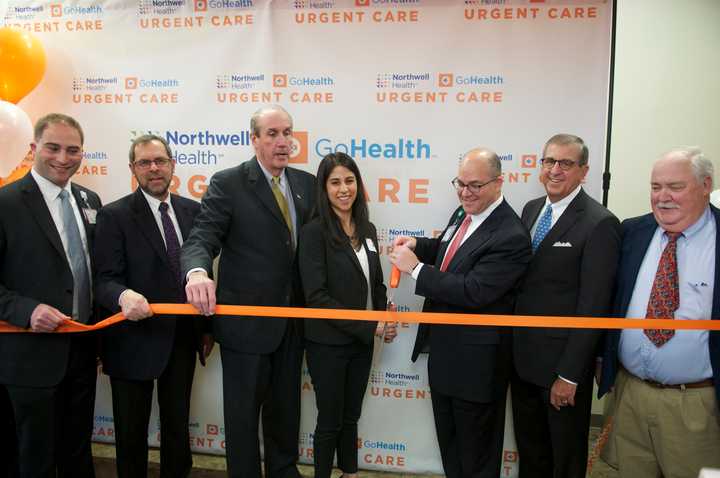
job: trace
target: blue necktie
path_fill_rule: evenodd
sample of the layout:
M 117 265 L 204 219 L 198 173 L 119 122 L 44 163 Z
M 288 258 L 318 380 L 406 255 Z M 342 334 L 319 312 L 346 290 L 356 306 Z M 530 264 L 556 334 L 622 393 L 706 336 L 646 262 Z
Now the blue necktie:
M 63 189 L 59 194 L 61 201 L 61 210 L 63 225 L 67 242 L 69 260 L 72 273 L 74 279 L 73 296 L 73 319 L 83 323 L 87 323 L 90 316 L 90 289 L 89 276 L 85 254 L 79 229 L 73 209 L 69 199 L 68 191 Z
M 537 225 L 535 233 L 532 240 L 532 246 L 533 252 L 535 252 L 551 228 L 552 220 L 552 209 L 551 205 L 548 205 L 545 210 Z

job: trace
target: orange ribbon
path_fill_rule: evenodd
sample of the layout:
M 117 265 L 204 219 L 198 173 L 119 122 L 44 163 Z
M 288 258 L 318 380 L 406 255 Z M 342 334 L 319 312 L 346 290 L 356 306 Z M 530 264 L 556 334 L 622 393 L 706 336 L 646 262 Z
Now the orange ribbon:
M 720 330 L 720 320 L 628 319 L 606 318 L 502 315 L 461 314 L 441 313 L 373 311 L 362 310 L 251 306 L 233 305 L 217 305 L 216 315 L 260 316 L 315 319 L 339 319 L 415 323 L 523 327 L 578 328 L 601 329 L 644 329 L 648 328 L 682 330 Z M 52 333 L 64 333 L 87 332 L 100 330 L 126 320 L 121 312 L 93 325 L 86 325 L 70 320 L 66 321 Z M 181 315 L 197 315 L 199 311 L 189 304 L 151 304 L 154 314 Z M 0 333 L 26 333 L 31 331 L 0 321 Z

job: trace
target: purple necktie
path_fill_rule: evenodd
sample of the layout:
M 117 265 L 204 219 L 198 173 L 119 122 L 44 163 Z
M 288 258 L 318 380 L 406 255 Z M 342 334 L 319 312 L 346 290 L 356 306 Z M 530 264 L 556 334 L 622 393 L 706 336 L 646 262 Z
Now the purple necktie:
M 180 245 L 176 231 L 168 212 L 169 207 L 167 203 L 161 202 L 159 207 L 166 245 L 166 249 L 171 270 L 175 278 L 180 293 L 182 293 L 182 280 L 180 270 Z

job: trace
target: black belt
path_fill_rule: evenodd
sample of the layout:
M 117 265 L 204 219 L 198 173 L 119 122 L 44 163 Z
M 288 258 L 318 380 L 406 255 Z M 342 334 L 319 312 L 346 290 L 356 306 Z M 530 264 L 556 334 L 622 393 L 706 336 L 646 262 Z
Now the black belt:
M 678 390 L 693 389 L 713 387 L 714 385 L 713 379 L 710 378 L 700 381 L 682 384 L 665 384 L 657 382 L 652 380 L 644 379 L 636 376 L 623 367 L 626 372 L 633 377 L 655 388 L 662 389 L 674 389 Z

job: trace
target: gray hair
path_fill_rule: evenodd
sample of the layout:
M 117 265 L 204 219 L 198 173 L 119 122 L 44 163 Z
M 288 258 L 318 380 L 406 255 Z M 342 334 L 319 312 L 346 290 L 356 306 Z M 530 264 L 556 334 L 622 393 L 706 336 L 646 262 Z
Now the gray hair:
M 147 144 L 153 141 L 157 141 L 161 143 L 164 147 L 167 154 L 170 159 L 174 159 L 173 158 L 172 152 L 168 143 L 165 139 L 157 135 L 151 134 L 146 134 L 138 137 L 133 140 L 130 147 L 129 154 L 129 160 L 130 164 L 134 163 L 135 159 L 135 150 L 136 146 L 141 145 Z
M 686 146 L 671 149 L 661 156 L 664 158 L 672 156 L 681 158 L 690 161 L 693 173 L 699 183 L 702 183 L 705 178 L 710 178 L 710 185 L 712 190 L 714 183 L 714 165 L 706 156 L 698 146 Z
M 270 106 L 265 106 L 259 109 L 251 116 L 250 125 L 250 129 L 252 134 L 259 137 L 260 133 L 258 123 L 261 116 L 269 112 L 276 111 L 284 113 L 290 120 L 292 126 L 292 118 L 288 112 L 282 107 L 278 105 L 268 105 Z
M 565 145 L 574 144 L 579 146 L 581 150 L 580 158 L 578 162 L 578 166 L 584 166 L 588 163 L 589 153 L 587 146 L 584 142 L 583 139 L 578 136 L 570 134 L 556 134 L 549 139 L 545 144 L 543 150 L 543 158 L 549 145 Z

